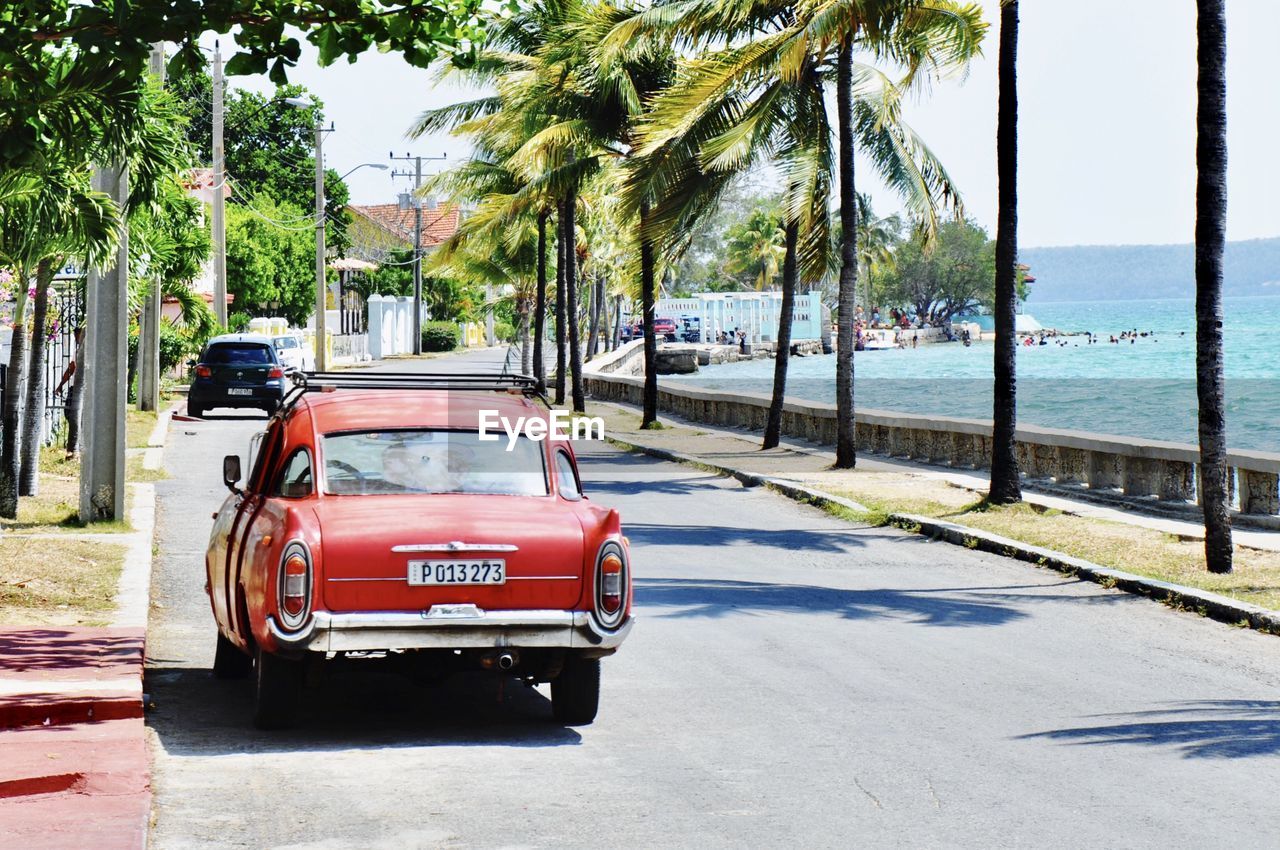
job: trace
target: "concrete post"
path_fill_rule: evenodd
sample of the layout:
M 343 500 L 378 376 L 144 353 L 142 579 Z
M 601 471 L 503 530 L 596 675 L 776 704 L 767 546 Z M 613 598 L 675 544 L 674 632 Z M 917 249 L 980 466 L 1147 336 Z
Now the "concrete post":
M 139 319 L 139 342 L 137 350 L 137 406 L 140 411 L 157 411 L 159 406 L 160 371 L 159 358 L 159 343 L 161 300 L 161 279 L 156 275 L 148 284 Z M 154 44 L 150 60 L 150 74 L 163 84 L 165 79 L 165 69 L 163 43 Z
M 158 276 L 147 283 L 149 291 L 145 298 L 139 318 L 139 335 L 137 372 L 138 378 L 137 406 L 140 411 L 157 411 L 159 407 L 160 373 L 159 339 L 161 315 L 161 283 Z
M 368 342 L 368 352 L 371 358 L 377 360 L 383 358 L 382 315 L 382 295 L 374 294 L 367 299 L 366 309 L 367 313 L 366 327 Z
M 382 334 L 384 355 L 401 353 L 397 345 L 398 338 L 395 319 L 396 307 L 395 297 L 389 296 L 384 296 L 381 307 L 382 315 Z
M 404 353 L 420 351 L 420 343 L 415 344 L 412 337 L 414 323 L 413 316 L 414 303 L 412 298 L 405 296 L 398 298 L 397 307 L 397 327 L 399 335 L 399 350 Z
M 114 267 L 101 272 L 90 270 L 87 282 L 85 356 L 78 366 L 86 381 L 83 414 L 79 515 L 82 522 L 125 519 L 125 411 L 127 388 L 123 379 L 127 372 L 128 291 L 128 234 L 126 226 L 121 233 Z M 122 163 L 95 170 L 92 187 L 107 194 L 123 208 L 128 196 L 128 171 Z
M 490 347 L 496 346 L 494 312 L 492 306 L 489 306 L 486 311 L 485 318 L 485 324 L 486 344 Z M 487 304 L 492 305 L 494 296 L 492 285 L 486 285 L 485 290 L 485 298 Z

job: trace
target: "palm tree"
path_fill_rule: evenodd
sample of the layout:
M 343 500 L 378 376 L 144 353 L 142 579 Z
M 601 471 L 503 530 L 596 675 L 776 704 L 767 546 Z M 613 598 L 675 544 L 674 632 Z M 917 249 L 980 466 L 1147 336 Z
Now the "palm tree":
M 1227 145 L 1226 134 L 1226 25 L 1224 0 L 1197 0 L 1198 79 L 1197 138 L 1197 187 L 1195 249 L 1197 344 L 1197 376 L 1200 451 L 1199 499 L 1204 513 L 1206 562 L 1210 573 L 1232 572 L 1233 547 L 1228 505 L 1228 477 L 1230 472 L 1226 459 L 1225 392 L 1222 328 L 1223 317 L 1222 292 L 1227 203 L 1226 186 Z
M 841 267 L 839 279 L 836 388 L 837 406 L 836 468 L 853 468 L 856 463 L 856 428 L 854 414 L 854 345 L 852 319 L 856 304 L 858 249 L 857 196 L 855 178 L 855 150 L 860 140 L 866 153 L 865 122 L 880 120 L 866 102 L 856 97 L 859 72 L 854 49 L 862 45 L 874 55 L 890 57 L 908 68 L 903 87 L 936 74 L 962 70 L 979 51 L 985 29 L 979 7 L 942 0 L 907 0 L 898 3 L 870 4 L 870 8 L 840 0 L 822 0 L 808 15 L 806 31 L 836 53 L 837 99 L 839 136 L 841 240 Z M 950 180 L 926 167 L 897 174 L 898 179 L 909 183 L 918 182 L 923 192 L 915 191 L 915 198 L 929 197 L 930 202 L 912 204 L 931 228 L 935 224 L 934 192 L 951 195 Z M 893 143 L 924 146 L 913 133 L 892 134 Z M 896 112 L 897 102 L 887 98 L 883 105 Z
M 120 222 L 119 212 L 109 196 L 90 189 L 86 174 L 71 169 L 61 162 L 51 162 L 49 169 L 38 174 L 39 192 L 13 199 L 0 210 L 0 259 L 16 270 L 16 296 L 8 371 L 12 385 L 6 393 L 0 420 L 3 436 L 0 440 L 0 517 L 16 518 L 20 486 L 23 398 L 27 395 L 25 383 L 28 335 L 27 328 L 28 284 L 36 277 L 37 318 L 43 321 L 46 292 L 54 271 L 68 254 L 82 253 L 93 266 L 113 254 Z M 44 357 L 44 328 L 36 328 L 34 349 Z
M 780 217 L 775 211 L 759 208 L 752 211 L 740 227 L 731 228 L 727 236 L 726 248 L 729 255 L 724 268 L 729 274 L 741 276 L 746 275 L 754 278 L 754 287 L 758 292 L 770 289 L 780 270 L 780 265 L 785 254 L 785 230 L 780 223 Z
M 1018 0 L 1006 0 L 1001 7 L 997 149 L 999 190 L 996 244 L 994 377 L 991 476 L 988 500 L 998 505 L 1021 501 L 1020 475 L 1016 454 L 1016 331 L 1017 287 L 1017 94 L 1016 64 L 1018 20 Z
M 698 150 L 697 163 L 704 171 L 725 172 L 776 143 L 771 135 L 790 90 L 821 90 L 822 80 L 836 71 L 840 130 L 842 254 L 840 317 L 850 317 L 854 310 L 857 271 L 857 218 L 852 166 L 855 143 L 870 157 L 881 177 L 904 197 L 928 228 L 935 228 L 940 204 L 960 205 L 948 174 L 921 139 L 902 121 L 900 105 L 905 90 L 930 76 L 961 66 L 976 52 L 983 28 L 978 8 L 944 1 L 888 4 L 867 20 L 861 7 L 841 2 L 708 5 L 697 0 L 683 0 L 639 13 L 609 35 L 611 43 L 628 43 L 647 34 L 699 46 L 718 42 L 732 46 L 682 67 L 679 85 L 655 100 L 642 152 L 661 186 L 690 171 L 673 152 L 681 145 Z M 854 459 L 852 397 L 852 328 L 847 325 L 836 373 L 841 436 L 837 446 L 837 465 L 852 466 Z M 692 220 L 688 211 L 696 205 L 688 190 L 672 192 L 671 211 L 655 216 L 668 233 L 677 234 Z M 897 84 L 873 66 L 853 61 L 854 45 L 906 67 L 904 83 Z M 829 127 L 821 97 L 802 119 L 810 128 Z M 808 238 L 806 254 L 819 265 L 826 265 L 826 241 Z M 811 158 L 807 167 L 834 171 L 830 157 Z M 786 352 L 775 376 L 775 390 L 785 384 Z M 775 397 L 773 419 L 780 420 L 781 401 Z M 766 428 L 766 443 L 777 442 L 773 428 Z M 795 218 L 800 207 L 790 206 L 788 215 Z
M 496 87 L 497 93 L 423 112 L 409 130 L 412 137 L 443 131 L 470 137 L 476 152 L 471 161 L 444 174 L 441 183 L 426 186 L 429 191 L 441 186 L 459 197 L 484 201 L 489 225 L 503 230 L 520 216 L 535 215 L 538 229 L 537 270 L 533 324 L 533 373 L 543 391 L 546 387 L 544 348 L 547 281 L 547 224 L 560 199 L 545 182 L 538 182 L 540 162 L 532 168 L 517 168 L 508 160 L 547 124 L 542 107 L 530 108 L 528 95 L 520 91 L 528 87 L 538 65 L 538 53 L 544 49 L 553 30 L 563 23 L 574 0 L 540 0 L 523 6 L 518 13 L 497 20 L 490 29 L 485 44 L 472 63 L 461 65 L 443 64 L 438 74 L 443 78 L 458 76 L 474 87 Z M 564 365 L 562 293 L 556 299 L 557 338 L 561 339 L 557 355 L 556 403 L 563 403 Z M 557 293 L 564 267 L 557 246 Z M 513 106 L 515 100 L 523 101 L 521 109 Z
M 504 300 L 512 304 L 517 320 L 517 332 L 521 343 L 522 373 L 528 374 L 531 367 L 531 352 L 529 341 L 531 307 L 535 297 L 537 262 L 537 237 L 531 222 L 525 221 L 523 227 L 499 233 L 490 228 L 473 226 L 469 220 L 463 223 L 457 232 L 438 247 L 429 258 L 427 267 L 434 275 L 466 281 L 473 285 L 492 286 L 499 295 L 496 303 Z

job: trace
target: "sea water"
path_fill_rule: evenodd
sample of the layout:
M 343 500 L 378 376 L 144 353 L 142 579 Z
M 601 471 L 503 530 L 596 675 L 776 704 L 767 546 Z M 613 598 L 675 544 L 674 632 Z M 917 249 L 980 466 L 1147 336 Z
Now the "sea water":
M 1191 443 L 1197 442 L 1197 401 L 1195 381 L 1195 317 L 1193 300 L 1155 300 L 1036 304 L 1033 299 L 1025 308 L 1042 326 L 1070 333 L 1093 332 L 1098 341 L 1090 345 L 1084 336 L 1065 337 L 1066 345 L 1017 346 L 1018 423 Z M 959 343 L 921 344 L 918 348 L 860 352 L 855 355 L 855 405 L 860 408 L 981 419 L 991 419 L 993 346 L 989 340 L 966 347 Z M 1280 296 L 1228 298 L 1224 303 L 1224 342 L 1227 395 L 1228 442 L 1231 448 L 1280 452 Z M 766 393 L 772 390 L 774 363 L 770 359 L 701 368 L 697 374 L 662 379 L 710 388 Z M 793 398 L 833 403 L 835 358 L 829 355 L 791 358 L 786 395 Z M 1136 330 L 1141 335 L 1112 344 L 1108 338 Z

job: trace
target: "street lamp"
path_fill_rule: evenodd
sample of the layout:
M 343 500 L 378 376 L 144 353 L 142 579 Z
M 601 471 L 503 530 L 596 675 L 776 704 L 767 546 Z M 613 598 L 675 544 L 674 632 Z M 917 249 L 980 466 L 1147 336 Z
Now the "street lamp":
M 339 180 L 343 180 L 359 169 L 365 167 L 369 167 L 383 171 L 388 170 L 389 166 L 385 164 L 377 163 L 363 163 L 356 166 L 339 177 Z
M 316 252 L 316 275 L 315 368 L 319 373 L 327 370 L 327 331 L 326 327 L 327 293 L 325 250 L 325 223 L 324 166 L 322 145 L 324 130 L 318 110 L 315 128 L 315 185 L 316 195 L 315 218 Z M 317 106 L 316 102 L 297 97 L 284 98 L 285 104 L 298 108 L 311 108 Z

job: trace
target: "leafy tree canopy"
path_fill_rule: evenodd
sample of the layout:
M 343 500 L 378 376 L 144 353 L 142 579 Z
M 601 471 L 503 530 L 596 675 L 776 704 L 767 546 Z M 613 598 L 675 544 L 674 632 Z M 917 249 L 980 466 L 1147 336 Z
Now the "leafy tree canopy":
M 315 242 L 311 226 L 282 227 L 275 222 L 306 218 L 304 210 L 286 202 L 278 203 L 261 194 L 244 206 L 232 205 L 227 208 L 226 233 L 226 256 L 228 289 L 234 296 L 235 311 L 258 314 L 270 311 L 262 306 L 278 301 L 277 314 L 286 317 L 292 325 L 302 325 L 313 311 L 315 302 Z
M 934 324 L 945 323 L 955 316 L 980 307 L 990 308 L 994 304 L 995 246 L 985 230 L 970 220 L 945 222 L 939 226 L 934 240 L 929 244 L 918 228 L 911 238 L 899 244 L 894 252 L 893 265 L 877 290 L 888 304 L 909 305 L 919 315 L 929 318 Z M 1025 299 L 1025 282 L 1020 280 L 1019 295 Z
M 233 202 L 244 202 L 261 193 L 279 202 L 287 202 L 307 211 L 314 209 L 314 127 L 323 120 L 323 104 L 301 85 L 279 86 L 271 98 L 242 89 L 228 89 L 224 95 L 224 156 Z M 212 116 L 212 80 L 203 66 L 170 78 L 168 85 L 187 115 L 187 139 L 205 164 L 211 163 Z M 350 243 L 347 236 L 349 188 L 334 169 L 325 170 L 326 245 L 342 257 Z M 282 104 L 283 99 L 295 97 L 314 101 L 314 107 L 296 108 Z
M 301 43 L 287 28 L 297 27 L 318 50 L 320 64 L 327 65 L 344 56 L 352 61 L 371 46 L 401 53 L 410 64 L 423 67 L 442 54 L 451 54 L 465 61 L 485 34 L 478 0 L 221 0 L 30 0 L 0 4 L 0 66 L 6 70 L 0 84 L 0 170 L 32 162 L 56 140 L 72 138 L 75 121 L 93 106 L 128 112 L 128 95 L 145 75 L 151 46 L 157 42 L 173 42 L 181 46 L 170 62 L 170 72 L 199 67 L 204 61 L 196 40 L 205 32 L 227 33 L 234 30 L 238 49 L 225 68 L 229 75 L 267 73 L 276 84 L 287 84 L 287 72 L 301 56 Z

